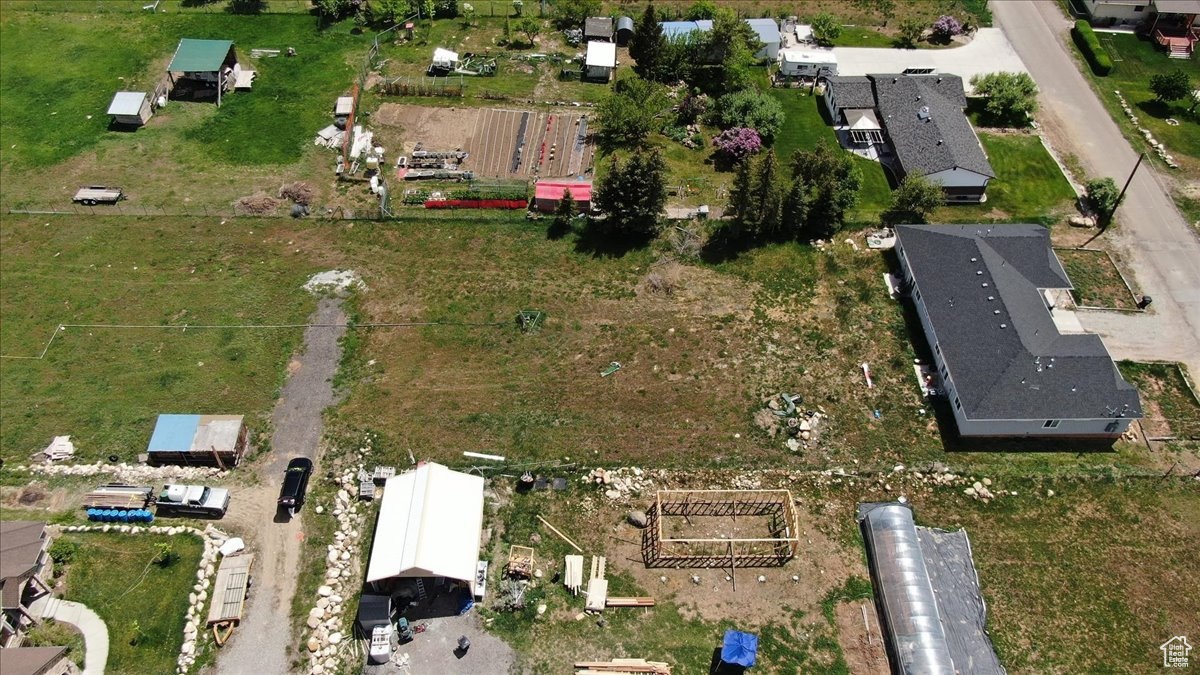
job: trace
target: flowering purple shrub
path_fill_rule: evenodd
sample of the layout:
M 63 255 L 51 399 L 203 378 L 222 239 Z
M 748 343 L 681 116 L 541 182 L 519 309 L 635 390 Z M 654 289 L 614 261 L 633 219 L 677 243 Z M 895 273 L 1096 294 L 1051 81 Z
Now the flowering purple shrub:
M 757 131 L 750 128 L 736 127 L 724 131 L 713 139 L 713 145 L 731 161 L 737 161 L 759 151 L 762 147 L 762 141 Z
M 936 20 L 932 26 L 932 36 L 935 41 L 947 42 L 954 36 L 962 33 L 962 25 L 954 16 L 944 15 Z

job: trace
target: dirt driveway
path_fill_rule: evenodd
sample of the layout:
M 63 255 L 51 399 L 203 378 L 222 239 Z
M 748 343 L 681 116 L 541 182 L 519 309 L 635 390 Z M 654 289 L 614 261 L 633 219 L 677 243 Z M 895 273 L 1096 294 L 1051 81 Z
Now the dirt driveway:
M 317 325 L 306 329 L 301 350 L 288 365 L 289 376 L 274 410 L 271 453 L 257 461 L 255 468 L 263 483 L 238 495 L 238 524 L 250 533 L 249 549 L 257 554 L 254 581 L 244 620 L 218 656 L 217 671 L 271 675 L 292 672 L 295 640 L 290 627 L 290 612 L 304 533 L 303 512 L 291 520 L 277 513 L 276 502 L 281 475 L 290 458 L 302 455 L 315 460 L 323 426 L 322 412 L 335 402 L 332 380 L 341 356 L 340 339 L 345 330 L 346 317 L 339 298 L 322 298 L 309 322 Z

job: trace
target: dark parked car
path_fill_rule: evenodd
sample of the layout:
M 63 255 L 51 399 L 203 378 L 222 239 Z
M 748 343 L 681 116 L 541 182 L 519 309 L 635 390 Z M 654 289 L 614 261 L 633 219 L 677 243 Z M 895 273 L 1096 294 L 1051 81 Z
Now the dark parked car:
M 313 468 L 312 461 L 302 457 L 292 458 L 287 467 L 278 502 L 279 507 L 288 509 L 289 515 L 294 515 L 303 505 L 310 475 Z

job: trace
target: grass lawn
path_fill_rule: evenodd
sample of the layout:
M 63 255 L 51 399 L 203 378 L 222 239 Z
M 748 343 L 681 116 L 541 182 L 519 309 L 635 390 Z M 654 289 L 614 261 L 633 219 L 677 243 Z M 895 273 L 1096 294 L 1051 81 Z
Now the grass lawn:
M 836 145 L 837 140 L 831 126 L 827 124 L 820 109 L 820 98 L 808 94 L 802 89 L 773 89 L 769 92 L 783 105 L 786 116 L 784 125 L 775 142 L 775 148 L 780 160 L 786 164 L 797 150 L 810 148 L 821 140 Z M 878 223 L 880 215 L 890 204 L 891 190 L 882 166 L 878 163 L 856 156 L 854 160 L 864 179 L 857 206 L 846 214 L 846 222 L 852 225 L 873 225 Z
M 1038 138 L 1032 135 L 978 133 L 997 177 L 989 183 L 986 203 L 978 205 L 948 205 L 935 210 L 930 222 L 965 223 L 988 222 L 1036 222 L 1048 225 L 1057 222 L 1070 212 L 1076 196 L 1068 181 Z
M 1137 150 L 1150 150 L 1146 142 L 1122 110 L 1115 91 L 1120 91 L 1138 118 L 1140 125 L 1149 129 L 1157 140 L 1166 145 L 1168 153 L 1172 154 L 1181 165 L 1181 171 L 1171 173 L 1195 176 L 1200 172 L 1200 112 L 1187 113 L 1189 104 L 1182 100 L 1167 104 L 1156 102 L 1149 86 L 1151 75 L 1181 69 L 1188 73 L 1195 86 L 1200 86 L 1200 62 L 1196 59 L 1169 59 L 1151 40 L 1143 40 L 1133 35 L 1100 33 L 1101 43 L 1114 59 L 1115 67 L 1108 76 L 1098 77 L 1084 64 L 1080 70 L 1092 84 L 1101 100 Z M 1176 126 L 1167 124 L 1166 118 L 1174 118 L 1181 123 Z M 1149 152 L 1150 159 L 1157 161 L 1157 154 Z
M 70 218 L 52 217 L 42 219 L 6 218 L 0 231 L 0 312 L 4 316 L 0 340 L 5 355 L 38 355 L 58 324 L 134 324 L 167 325 L 296 323 L 304 320 L 315 301 L 300 288 L 317 261 L 296 254 L 292 242 L 305 240 L 315 229 L 284 221 L 240 220 L 223 226 L 214 219 L 195 220 Z M 130 462 L 145 448 L 156 414 L 168 412 L 231 413 L 247 415 L 252 427 L 263 430 L 289 356 L 300 337 L 300 330 L 193 329 L 188 331 L 71 329 L 60 333 L 42 360 L 5 360 L 0 382 L 0 455 L 7 461 L 24 462 L 30 454 L 45 447 L 53 435 L 72 434 L 81 460 L 93 461 L 115 454 Z
M 1182 449 L 1200 450 L 1200 404 L 1188 387 L 1179 367 L 1174 364 L 1152 363 L 1141 363 L 1125 361 L 1118 364 L 1125 378 L 1138 387 L 1146 413 L 1146 419 L 1141 423 L 1149 436 L 1172 436 L 1176 438 L 1169 445 Z
M 78 550 L 67 569 L 63 597 L 86 605 L 98 614 L 108 627 L 110 640 L 106 672 L 116 674 L 168 673 L 173 671 L 182 641 L 187 607 L 187 597 L 195 581 L 196 568 L 203 550 L 201 540 L 190 536 L 125 535 L 102 533 L 69 533 L 61 536 L 78 544 Z M 179 559 L 165 567 L 152 563 L 158 552 L 155 544 L 168 542 Z
M 332 101 L 349 87 L 370 38 L 350 34 L 351 21 L 318 32 L 313 17 L 294 13 L 246 17 L 220 13 L 125 13 L 23 12 L 6 10 L 0 18 L 0 108 L 0 133 L 6 139 L 1 163 L 5 204 L 67 205 L 71 194 L 80 184 L 101 183 L 121 185 L 131 197 L 128 205 L 228 205 L 238 198 L 262 189 L 273 194 L 281 183 L 300 174 L 331 171 L 332 152 L 311 146 L 313 133 L 329 123 Z M 106 109 L 115 90 L 150 88 L 159 80 L 181 37 L 233 39 L 244 66 L 259 71 L 252 91 L 229 94 L 219 109 L 214 104 L 172 101 L 137 132 L 110 130 Z M 298 57 L 250 59 L 251 47 L 297 48 Z M 48 40 L 69 46 L 62 59 L 41 58 Z
M 1056 254 L 1066 271 L 1074 286 L 1072 296 L 1077 304 L 1083 306 L 1129 309 L 1136 309 L 1136 302 L 1122 278 L 1115 264 L 1106 252 L 1098 250 L 1064 249 L 1056 249 Z

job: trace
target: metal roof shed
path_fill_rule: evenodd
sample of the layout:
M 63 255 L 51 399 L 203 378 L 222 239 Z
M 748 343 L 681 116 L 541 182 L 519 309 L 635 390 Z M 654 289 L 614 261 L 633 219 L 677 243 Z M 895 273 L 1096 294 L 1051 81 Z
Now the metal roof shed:
M 619 46 L 625 46 L 632 37 L 635 31 L 635 24 L 633 18 L 626 16 L 622 16 L 617 19 L 616 28 L 616 41 Z
M 148 459 L 151 464 L 214 465 L 223 468 L 230 468 L 239 462 L 246 448 L 248 433 L 241 416 L 227 415 L 164 414 L 159 416 L 147 449 Z
M 609 81 L 616 66 L 616 44 L 609 42 L 592 41 L 588 43 L 585 63 L 584 78 Z
M 395 578 L 440 577 L 467 582 L 474 593 L 478 563 L 484 504 L 482 477 L 453 471 L 441 464 L 425 463 L 414 470 L 390 478 L 386 481 L 365 581 L 374 584 Z
M 148 94 L 144 92 L 121 91 L 116 93 L 106 113 L 113 117 L 113 122 L 117 124 L 136 126 L 144 125 L 152 115 L 152 108 Z
M 179 43 L 175 53 L 167 69 L 171 81 L 175 85 L 175 73 L 182 73 L 185 79 L 216 85 L 218 107 L 220 105 L 222 92 L 230 88 L 237 81 L 240 70 L 233 41 L 184 38 Z
M 585 41 L 599 40 L 612 42 L 614 33 L 614 23 L 612 17 L 590 17 L 585 20 L 584 33 L 584 37 Z

